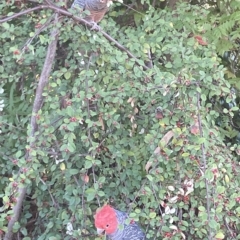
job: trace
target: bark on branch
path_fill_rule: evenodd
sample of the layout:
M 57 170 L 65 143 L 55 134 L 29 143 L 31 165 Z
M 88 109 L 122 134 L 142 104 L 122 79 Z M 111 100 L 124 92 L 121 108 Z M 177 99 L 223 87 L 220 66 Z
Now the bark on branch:
M 58 36 L 60 30 L 56 27 L 54 27 L 52 31 L 51 32 L 50 37 L 51 41 L 48 47 L 46 56 L 44 64 L 39 81 L 37 88 L 35 97 L 33 105 L 32 114 L 30 122 L 31 131 L 30 135 L 30 139 L 32 139 L 30 143 L 30 148 L 31 148 L 35 145 L 35 141 L 34 137 L 38 127 L 37 124 L 36 119 L 36 115 L 41 108 L 44 102 L 43 93 L 44 88 L 47 84 L 49 80 L 49 78 L 54 61 L 57 47 Z M 4 240 L 12 240 L 13 236 L 13 227 L 15 223 L 19 220 L 19 218 L 24 200 L 26 195 L 27 187 L 22 187 L 24 188 L 19 188 L 18 191 L 17 202 L 13 209 L 13 215 L 11 219 L 8 224 L 8 230 L 4 237 Z M 58 14 L 56 14 L 55 19 L 55 25 L 59 20 Z M 31 158 L 31 153 L 26 155 L 26 159 Z

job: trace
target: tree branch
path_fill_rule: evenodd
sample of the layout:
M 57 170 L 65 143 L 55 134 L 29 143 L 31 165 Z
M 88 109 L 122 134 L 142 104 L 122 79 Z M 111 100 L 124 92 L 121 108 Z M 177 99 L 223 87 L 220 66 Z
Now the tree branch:
M 50 7 L 47 5 L 42 5 L 29 9 L 25 10 L 18 13 L 14 14 L 11 16 L 0 19 L 0 23 L 3 23 L 14 19 L 20 16 L 30 13 L 34 11 L 45 9 L 47 9 Z
M 140 63 L 139 59 L 136 57 L 127 49 L 116 40 L 113 38 L 108 34 L 102 30 L 100 28 L 99 32 L 101 32 L 104 37 L 111 42 L 119 49 L 125 52 L 126 52 L 129 57 L 134 59 L 138 65 L 143 67 L 144 70 L 150 69 L 144 64 Z M 71 13 L 56 6 L 51 5 L 51 6 L 48 7 L 53 10 L 66 16 L 68 16 L 77 21 L 88 26 L 90 28 L 92 28 L 92 23 L 82 18 L 75 16 Z
M 44 64 L 39 81 L 37 88 L 35 97 L 33 105 L 32 114 L 30 122 L 31 131 L 30 136 L 31 141 L 30 144 L 30 148 L 34 147 L 36 139 L 35 141 L 34 137 L 38 127 L 37 122 L 36 115 L 41 108 L 44 100 L 43 96 L 42 96 L 44 88 L 48 82 L 51 70 L 54 62 L 57 45 L 59 30 L 58 28 L 54 27 L 52 31 L 51 32 L 50 39 L 52 39 L 48 47 L 47 53 Z M 13 236 L 13 228 L 14 224 L 18 221 L 21 211 L 24 199 L 27 191 L 27 186 L 18 189 L 18 191 L 17 202 L 13 209 L 13 215 L 11 219 L 8 224 L 8 232 L 4 235 L 4 240 L 12 240 Z M 30 153 L 31 155 L 30 151 L 26 154 L 25 159 L 31 158 Z M 56 13 L 55 19 L 55 23 L 59 22 L 59 18 L 57 14 Z
M 65 16 L 69 17 L 76 21 L 80 22 L 82 25 L 86 25 L 88 28 L 92 28 L 92 23 L 84 19 L 73 15 L 72 13 L 65 10 L 54 5 L 49 3 L 49 5 L 41 5 L 37 7 L 30 9 L 28 9 L 19 13 L 12 15 L 12 16 L 1 19 L 0 18 L 0 23 L 6 22 L 25 14 L 38 10 L 43 9 L 50 9 Z M 141 63 L 139 59 L 127 49 L 116 40 L 113 38 L 108 34 L 102 30 L 100 28 L 99 32 L 101 32 L 104 37 L 111 42 L 114 43 L 115 46 L 122 51 L 126 52 L 129 57 L 135 60 L 137 64 L 143 68 L 144 70 L 148 70 L 150 68 L 149 67 L 142 63 Z

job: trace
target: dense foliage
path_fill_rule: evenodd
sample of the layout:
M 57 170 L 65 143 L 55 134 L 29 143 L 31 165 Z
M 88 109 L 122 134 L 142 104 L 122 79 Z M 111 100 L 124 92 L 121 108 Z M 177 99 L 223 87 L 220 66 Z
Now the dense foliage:
M 114 2 L 109 13 L 101 22 L 102 31 L 93 31 L 65 13 L 67 5 L 58 1 L 51 9 L 48 1 L 7 1 L 0 4 L 2 19 L 10 17 L 9 21 L 1 20 L 0 111 L 0 189 L 2 202 L 0 218 L 0 236 L 5 237 L 15 213 L 12 207 L 20 201 L 19 194 L 26 191 L 20 218 L 15 220 L 13 227 L 14 237 L 24 239 L 101 239 L 96 234 L 93 218 L 97 208 L 107 202 L 118 209 L 129 212 L 130 216 L 140 223 L 147 235 L 147 239 L 239 239 L 240 226 L 239 163 L 236 158 L 240 152 L 237 143 L 228 141 L 238 134 L 238 127 L 234 124 L 238 111 L 237 74 L 228 81 L 224 60 L 219 49 L 222 34 L 212 41 L 208 33 L 214 29 L 218 18 L 212 10 L 195 5 L 179 4 L 175 10 L 153 6 L 147 1 L 141 1 L 136 8 L 139 12 L 127 13 L 125 4 Z M 42 100 L 37 98 L 42 79 L 46 81 L 43 93 L 44 101 L 39 111 L 34 112 L 34 105 Z M 48 53 L 54 48 L 49 47 L 57 38 L 57 46 L 54 61 L 48 78 L 46 68 L 52 65 Z M 47 6 L 13 18 L 14 13 L 42 5 Z M 236 30 L 233 43 L 222 50 L 232 52 L 239 34 Z M 129 14 L 126 22 L 120 18 L 125 14 Z M 53 10 L 61 7 L 61 15 Z M 237 26 L 235 21 L 227 30 Z M 109 35 L 125 48 L 117 45 Z M 226 13 L 225 18 L 235 18 Z M 234 9 L 238 12 L 237 0 Z M 208 39 L 202 37 L 205 32 Z

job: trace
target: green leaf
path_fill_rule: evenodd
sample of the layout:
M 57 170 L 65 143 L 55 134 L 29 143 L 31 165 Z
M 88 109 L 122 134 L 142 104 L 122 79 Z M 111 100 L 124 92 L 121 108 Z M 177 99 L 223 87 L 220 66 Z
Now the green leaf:
M 224 186 L 217 186 L 216 190 L 217 192 L 217 193 L 221 194 L 225 192 L 226 190 Z
M 64 75 L 64 76 L 66 80 L 70 79 L 71 75 L 71 73 L 70 72 L 66 72 Z
M 209 225 L 211 227 L 209 228 L 216 229 L 218 224 L 217 223 L 216 221 L 212 219 L 212 220 L 209 221 Z
M 198 207 L 199 211 L 203 212 L 207 211 L 206 210 L 204 206 L 200 206 Z
M 171 62 L 169 62 L 164 66 L 167 68 L 172 68 L 172 66 Z
M 75 175 L 79 173 L 79 170 L 77 169 L 70 169 L 69 172 L 71 175 Z
M 98 196 L 102 197 L 106 195 L 105 194 L 103 191 L 99 191 L 97 192 Z
M 53 228 L 54 224 L 53 222 L 49 222 L 47 226 L 48 230 L 49 229 Z
M 98 180 L 99 183 L 104 183 L 106 179 L 103 175 L 102 178 L 101 176 Z
M 153 177 L 150 175 L 146 175 L 147 178 L 151 181 L 153 181 Z
M 20 225 L 19 222 L 15 222 L 13 226 L 13 232 L 15 233 L 20 229 Z
M 224 239 L 225 237 L 225 236 L 222 232 L 218 232 L 215 236 L 216 239 Z
M 156 213 L 154 212 L 150 212 L 149 217 L 152 218 L 156 218 Z
M 88 169 L 92 167 L 93 165 L 94 164 L 90 161 L 85 161 L 85 169 Z
M 1 25 L 7 30 L 8 30 L 10 26 L 7 22 L 3 22 Z
M 226 93 L 230 93 L 230 88 L 222 87 L 222 91 Z

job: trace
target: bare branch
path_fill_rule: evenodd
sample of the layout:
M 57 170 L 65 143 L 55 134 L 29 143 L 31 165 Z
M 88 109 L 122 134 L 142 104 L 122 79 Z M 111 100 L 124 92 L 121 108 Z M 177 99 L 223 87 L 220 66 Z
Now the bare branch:
M 152 69 L 153 68 L 153 64 L 151 50 L 149 49 L 147 53 L 148 57 L 149 60 L 148 60 L 146 64 L 148 67 L 148 68 Z
M 224 223 L 230 233 L 230 236 L 234 236 L 234 234 L 232 230 L 230 228 L 228 223 L 226 219 L 226 217 L 224 217 Z M 230 238 L 233 239 L 233 237 Z
M 127 10 L 131 9 L 133 11 L 143 16 L 145 15 L 142 13 L 143 12 L 138 11 L 131 6 L 134 6 L 134 3 L 133 3 L 129 5 L 122 2 L 118 2 L 121 4 L 126 7 L 127 7 Z
M 52 66 L 53 65 L 56 51 L 59 29 L 56 28 L 52 30 L 50 38 L 52 38 L 53 39 L 51 43 L 49 44 L 47 53 L 44 64 L 39 81 L 38 87 L 36 93 L 35 100 L 33 106 L 33 115 L 31 119 L 32 135 L 33 137 L 37 128 L 36 118 L 35 114 L 41 109 L 43 102 L 43 95 L 42 97 L 43 90 L 46 85 L 48 82 Z
M 89 28 L 92 28 L 93 24 L 90 22 L 84 19 L 73 15 L 72 13 L 65 10 L 54 5 L 50 2 L 50 4 L 49 1 L 48 2 L 50 5 L 43 5 L 30 9 L 28 9 L 19 13 L 12 15 L 12 16 L 1 19 L 0 18 L 0 23 L 6 22 L 25 14 L 38 10 L 43 9 L 50 9 L 56 12 L 65 16 L 70 17 L 76 21 L 80 22 L 81 24 L 85 25 Z M 115 46 L 122 51 L 126 52 L 129 57 L 134 59 L 138 65 L 142 67 L 144 70 L 148 70 L 150 68 L 149 67 L 142 63 L 141 63 L 139 59 L 127 49 L 116 40 L 113 38 L 108 34 L 102 30 L 100 28 L 99 32 L 101 32 L 104 37 L 111 42 L 114 43 Z
M 82 200 L 82 204 L 83 218 L 83 226 L 81 227 L 85 228 L 86 226 L 85 227 L 86 219 L 86 215 L 84 211 L 85 211 L 85 204 L 84 195 L 86 187 L 86 185 L 84 181 L 83 180 L 82 191 L 82 198 L 81 196 Z M 76 177 L 74 175 L 74 179 L 77 185 L 81 188 L 81 186 L 78 181 Z
M 206 206 L 207 205 L 208 222 L 210 222 L 211 218 L 210 213 L 211 215 L 210 208 L 210 201 L 211 201 L 210 197 L 210 193 L 209 188 L 208 181 L 205 176 L 206 197 L 207 202 Z M 198 113 L 197 117 L 199 128 L 200 135 L 203 139 L 203 133 L 202 122 L 200 114 L 200 95 L 197 91 L 197 107 Z M 202 160 L 204 175 L 206 172 L 207 167 L 207 163 L 206 156 L 205 147 L 204 143 L 201 144 Z M 208 230 L 209 235 L 208 238 L 209 240 L 212 239 L 212 234 L 213 234 L 209 228 Z
M 14 14 L 11 16 L 0 19 L 0 23 L 3 23 L 14 19 L 20 16 L 31 13 L 31 12 L 44 9 L 48 9 L 50 7 L 46 5 L 41 5 L 30 9 L 25 10 L 18 13 Z
M 142 184 L 140 188 L 139 189 L 139 190 L 130 204 L 130 206 L 127 212 L 129 214 L 130 213 L 132 209 L 133 203 L 135 203 L 137 198 L 139 197 L 142 192 L 142 190 L 143 190 L 146 183 L 147 183 L 147 179 L 145 179 Z
M 32 140 L 30 144 L 30 148 L 34 146 L 35 142 L 35 141 L 34 137 L 37 130 L 36 113 L 41 109 L 43 102 L 44 99 L 42 95 L 43 93 L 44 88 L 48 82 L 51 70 L 52 67 L 54 62 L 57 45 L 59 30 L 60 29 L 54 28 L 53 29 L 50 36 L 52 40 L 48 47 L 47 53 L 42 71 L 37 88 L 34 102 L 33 107 L 32 114 L 30 122 L 31 130 L 30 136 Z M 14 224 L 19 220 L 19 218 L 27 190 L 27 186 L 18 189 L 18 191 L 17 202 L 13 209 L 13 215 L 11 219 L 8 224 L 8 232 L 4 235 L 4 240 L 12 240 L 13 236 L 13 228 Z M 59 21 L 58 16 L 56 13 L 55 22 L 56 23 Z M 27 159 L 32 156 L 28 153 L 25 158 Z
M 47 186 L 48 191 L 50 196 L 52 200 L 53 206 L 58 209 L 59 207 L 58 203 L 56 202 L 52 194 L 51 193 L 49 186 L 46 184 L 42 178 L 39 178 L 42 183 L 46 186 Z
M 49 17 L 49 18 L 36 32 L 33 37 L 29 38 L 22 48 L 22 53 L 20 54 L 23 54 L 26 50 L 30 44 L 31 44 L 35 37 L 36 37 L 49 25 L 54 18 L 54 13 L 53 15 Z

